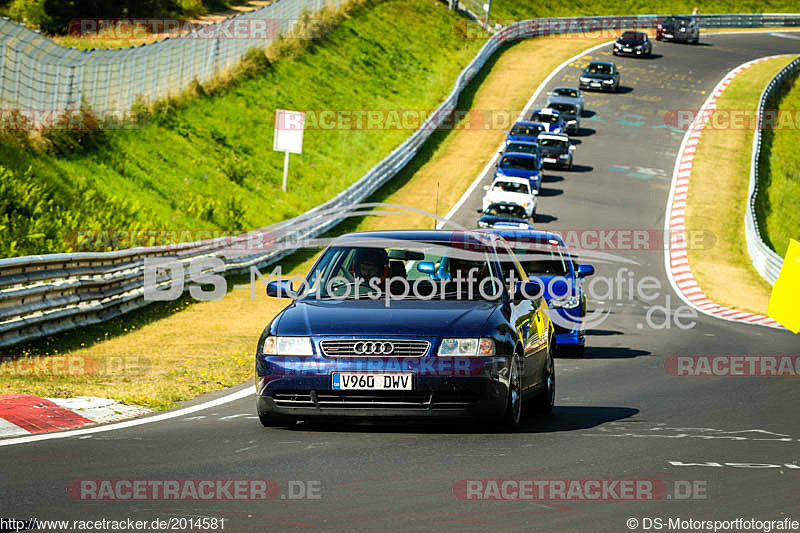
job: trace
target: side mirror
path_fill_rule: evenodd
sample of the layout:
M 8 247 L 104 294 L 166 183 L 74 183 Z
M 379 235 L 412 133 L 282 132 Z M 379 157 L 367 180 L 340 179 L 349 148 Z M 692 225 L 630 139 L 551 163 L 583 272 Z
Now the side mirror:
M 490 186 L 489 185 L 485 185 L 484 187 L 483 185 L 483 189 L 484 191 L 488 191 L 490 190 Z
M 569 151 L 572 152 L 574 152 L 576 150 L 576 146 L 573 144 L 572 143 L 569 147 Z
M 432 274 L 435 272 L 435 263 L 428 261 L 422 261 L 416 264 L 416 268 L 419 272 L 423 273 Z
M 286 297 L 293 298 L 296 296 L 293 290 L 291 281 L 287 280 L 279 281 L 272 281 L 267 284 L 266 292 L 269 297 L 279 298 Z
M 577 274 L 578 278 L 584 278 L 592 275 L 596 272 L 592 265 L 579 265 L 578 267 Z

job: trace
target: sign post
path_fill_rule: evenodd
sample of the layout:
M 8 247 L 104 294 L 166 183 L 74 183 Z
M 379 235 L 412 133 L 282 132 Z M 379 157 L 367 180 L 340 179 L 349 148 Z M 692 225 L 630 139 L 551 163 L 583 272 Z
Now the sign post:
M 301 154 L 302 150 L 305 116 L 304 112 L 277 109 L 276 113 L 273 150 L 285 152 L 282 187 L 282 191 L 286 192 L 287 186 L 289 163 L 289 153 Z

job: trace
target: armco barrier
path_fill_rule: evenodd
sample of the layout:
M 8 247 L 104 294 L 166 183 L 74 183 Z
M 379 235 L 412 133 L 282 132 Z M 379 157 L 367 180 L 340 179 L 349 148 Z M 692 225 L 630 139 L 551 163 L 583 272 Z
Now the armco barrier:
M 230 239 L 209 240 L 165 248 L 161 247 L 141 248 L 105 253 L 80 253 L 0 259 L 0 346 L 13 345 L 74 328 L 104 321 L 147 304 L 144 299 L 143 266 L 145 258 L 172 256 L 180 260 L 187 273 L 193 262 L 213 257 L 223 260 L 226 273 L 246 271 L 252 266 L 264 267 L 291 252 L 293 242 L 311 239 L 332 228 L 360 203 L 398 173 L 437 128 L 446 121 L 456 106 L 460 93 L 493 54 L 506 42 L 543 35 L 635 27 L 642 28 L 651 27 L 662 16 L 642 15 L 621 17 L 582 17 L 528 20 L 504 27 L 491 36 L 466 68 L 459 75 L 449 96 L 411 136 L 361 178 L 334 198 L 298 217 Z M 744 26 L 749 27 L 800 26 L 800 14 L 787 15 L 707 15 L 700 18 L 704 26 Z M 8 76 L 4 61 L 0 75 L 5 96 Z M 4 59 L 8 58 L 8 39 L 0 39 Z M 262 243 L 254 249 L 240 244 L 248 240 Z M 32 83 L 37 87 L 47 87 L 47 83 Z M 281 0 L 276 5 L 295 0 Z
M 749 199 L 745 215 L 745 230 L 747 247 L 753 266 L 766 281 L 774 285 L 783 264 L 783 259 L 768 246 L 764 242 L 761 236 L 755 214 L 755 206 L 758 193 L 758 173 L 761 150 L 762 131 L 764 115 L 767 103 L 774 97 L 787 79 L 792 77 L 800 68 L 800 58 L 797 58 L 780 71 L 767 85 L 761 95 L 757 111 L 756 129 L 754 133 L 749 181 Z

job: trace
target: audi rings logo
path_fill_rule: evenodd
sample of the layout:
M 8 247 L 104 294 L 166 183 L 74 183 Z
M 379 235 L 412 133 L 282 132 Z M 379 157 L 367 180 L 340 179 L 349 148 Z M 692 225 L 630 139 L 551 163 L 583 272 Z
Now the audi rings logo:
M 389 355 L 393 353 L 394 349 L 393 343 L 389 342 L 367 341 L 360 341 L 355 344 L 353 349 L 356 354 L 361 355 Z

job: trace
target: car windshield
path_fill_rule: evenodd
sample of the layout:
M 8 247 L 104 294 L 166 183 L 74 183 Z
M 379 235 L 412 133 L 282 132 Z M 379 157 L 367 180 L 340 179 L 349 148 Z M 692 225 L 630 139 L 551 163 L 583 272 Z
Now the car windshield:
M 433 242 L 410 241 L 399 245 L 395 239 L 385 248 L 378 244 L 362 243 L 358 246 L 334 246 L 327 249 L 305 281 L 299 300 L 360 299 L 420 299 L 433 300 L 432 295 L 437 299 L 483 299 L 478 285 L 486 278 L 496 277 L 491 259 L 491 247 L 479 243 L 463 242 L 456 239 L 452 242 Z M 502 291 L 501 284 L 485 283 L 483 294 L 495 297 Z M 471 271 L 474 282 L 456 284 L 453 280 L 459 278 L 466 279 Z
M 496 181 L 492 188 L 493 191 L 516 193 L 530 194 L 530 187 L 528 183 L 524 183 L 504 181 Z
M 644 34 L 637 32 L 629 31 L 625 31 L 621 36 L 621 40 L 640 41 L 644 41 Z
M 612 70 L 611 65 L 603 63 L 592 63 L 586 67 L 586 73 L 605 74 L 611 74 Z
M 542 127 L 538 125 L 531 125 L 515 124 L 511 131 L 511 135 L 526 136 L 536 136 L 543 131 Z
M 553 139 L 547 138 L 549 139 L 540 139 L 539 142 L 540 146 L 550 148 L 563 149 L 567 149 L 568 145 L 567 140 Z
M 574 105 L 565 103 L 554 103 L 550 105 L 550 109 L 551 108 L 562 113 L 570 115 L 576 115 L 576 108 Z
M 578 97 L 578 92 L 576 89 L 564 88 L 555 88 L 552 93 L 554 96 L 569 97 L 574 97 L 572 98 Z
M 529 157 L 504 156 L 500 164 L 500 168 L 507 169 L 532 170 L 537 170 L 536 158 Z
M 690 22 L 688 18 L 680 17 L 669 17 L 665 20 L 665 24 L 673 25 L 686 25 Z
M 549 275 L 564 276 L 569 275 L 569 263 L 571 260 L 564 254 L 562 246 L 545 243 L 540 241 L 536 242 L 532 241 L 515 241 L 511 243 L 514 253 L 528 275 Z
M 484 212 L 485 215 L 494 216 L 501 216 L 525 219 L 525 212 L 522 207 L 514 204 L 490 204 Z
M 506 152 L 533 154 L 536 154 L 538 151 L 538 145 L 531 143 L 524 143 L 510 142 L 506 148 Z
M 532 116 L 531 120 L 534 121 L 544 123 L 556 123 L 560 120 L 558 116 L 554 114 L 535 112 Z

